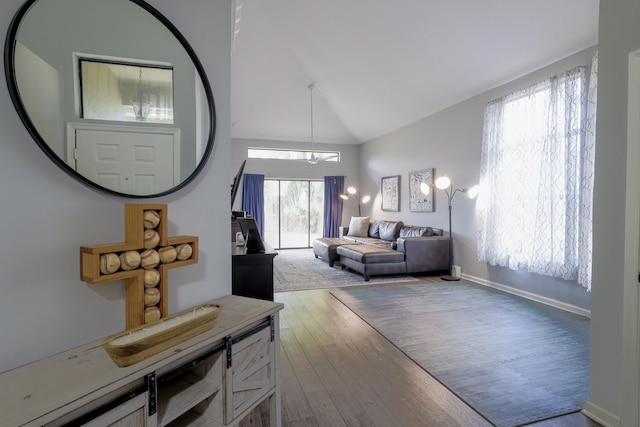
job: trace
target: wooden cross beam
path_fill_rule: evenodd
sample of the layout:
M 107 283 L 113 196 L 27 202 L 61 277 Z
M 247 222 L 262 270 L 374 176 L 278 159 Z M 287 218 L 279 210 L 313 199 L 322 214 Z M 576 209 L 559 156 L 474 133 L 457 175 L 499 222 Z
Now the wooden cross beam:
M 80 272 L 81 280 L 94 284 L 102 283 L 122 279 L 126 280 L 126 328 L 129 329 L 168 316 L 168 271 L 173 268 L 194 264 L 198 262 L 198 236 L 167 236 L 167 204 L 125 204 L 125 242 L 119 243 L 84 246 L 80 247 Z

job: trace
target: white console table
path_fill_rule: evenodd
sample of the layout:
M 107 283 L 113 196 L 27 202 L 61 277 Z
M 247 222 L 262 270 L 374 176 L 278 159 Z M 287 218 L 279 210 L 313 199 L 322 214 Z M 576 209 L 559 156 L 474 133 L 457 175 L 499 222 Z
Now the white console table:
M 0 374 L 0 425 L 4 427 L 21 426 L 57 426 L 61 425 L 102 426 L 116 423 L 120 426 L 233 426 L 264 400 L 269 399 L 271 427 L 281 426 L 279 374 L 279 313 L 283 304 L 237 296 L 228 296 L 212 302 L 223 304 L 224 308 L 212 329 L 131 366 L 118 367 L 97 341 Z

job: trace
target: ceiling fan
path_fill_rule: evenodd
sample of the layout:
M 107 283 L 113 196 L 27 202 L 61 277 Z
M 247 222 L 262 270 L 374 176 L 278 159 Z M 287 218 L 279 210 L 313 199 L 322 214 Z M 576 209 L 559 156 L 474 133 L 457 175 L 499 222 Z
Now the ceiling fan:
M 313 90 L 316 84 L 312 83 L 307 86 L 310 92 L 310 125 L 311 147 L 311 153 L 309 157 L 306 161 L 311 164 L 316 164 L 322 161 L 330 160 L 335 158 L 339 155 L 332 155 L 328 156 L 316 154 L 314 147 L 314 136 L 313 105 Z

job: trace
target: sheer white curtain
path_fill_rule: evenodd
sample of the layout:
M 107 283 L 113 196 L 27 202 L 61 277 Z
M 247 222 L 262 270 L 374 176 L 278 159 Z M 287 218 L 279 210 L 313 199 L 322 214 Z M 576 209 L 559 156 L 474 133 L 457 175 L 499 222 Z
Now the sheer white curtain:
M 595 165 L 596 124 L 597 108 L 598 55 L 597 51 L 592 60 L 592 67 L 589 80 L 589 84 L 587 106 L 587 114 L 585 128 L 585 140 L 582 155 L 582 193 L 580 213 L 581 215 L 581 225 L 579 239 L 579 259 L 578 282 L 590 291 L 592 283 L 592 238 L 593 200 Z
M 478 241 L 478 259 L 491 264 L 571 280 L 580 280 L 583 286 L 590 288 L 591 250 L 591 208 L 593 184 L 593 140 L 585 137 L 587 110 L 584 67 L 578 67 L 520 91 L 490 102 L 485 108 L 484 129 L 481 163 L 481 197 L 478 201 L 479 224 Z

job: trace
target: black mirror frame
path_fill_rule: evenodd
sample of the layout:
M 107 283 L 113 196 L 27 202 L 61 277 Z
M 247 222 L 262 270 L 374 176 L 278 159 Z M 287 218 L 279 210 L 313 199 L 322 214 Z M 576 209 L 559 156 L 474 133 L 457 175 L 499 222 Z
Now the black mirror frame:
M 203 67 L 195 52 L 186 39 L 174 25 L 156 9 L 143 0 L 128 0 L 151 14 L 173 34 L 185 50 L 191 59 L 200 77 L 206 96 L 209 112 L 209 120 L 210 124 L 206 147 L 202 157 L 195 169 L 184 181 L 168 190 L 159 193 L 147 195 L 135 195 L 119 192 L 105 188 L 83 176 L 69 166 L 53 151 L 42 137 L 31 120 L 20 98 L 15 71 L 15 50 L 17 33 L 23 17 L 37 0 L 27 0 L 19 9 L 13 17 L 8 29 L 4 47 L 4 64 L 6 80 L 10 97 L 21 120 L 38 145 L 55 164 L 73 177 L 90 187 L 113 195 L 130 198 L 150 198 L 164 196 L 175 192 L 183 188 L 194 180 L 204 168 L 212 152 L 215 141 L 216 129 L 216 122 L 215 105 L 212 90 Z

